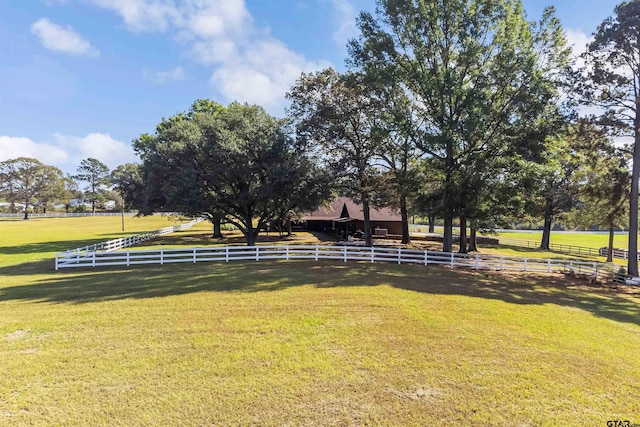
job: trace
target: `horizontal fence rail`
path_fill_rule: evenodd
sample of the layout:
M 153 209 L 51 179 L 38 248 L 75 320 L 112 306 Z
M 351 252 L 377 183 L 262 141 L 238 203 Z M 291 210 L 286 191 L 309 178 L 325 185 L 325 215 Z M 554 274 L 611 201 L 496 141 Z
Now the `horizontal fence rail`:
M 600 249 L 571 245 L 550 243 L 549 248 L 553 251 L 571 254 L 600 256 Z M 507 246 L 522 247 L 536 249 L 540 247 L 540 243 L 536 241 L 532 241 L 500 238 L 499 241 L 499 245 Z
M 174 226 L 170 226 L 157 230 L 107 241 L 69 250 L 61 253 L 56 254 L 55 266 L 57 270 L 65 267 L 67 263 L 77 260 L 93 256 L 97 253 L 107 253 L 120 250 L 140 244 L 160 236 L 189 229 L 198 223 L 204 220 L 204 218 L 200 218 L 191 221 L 188 223 Z
M 612 249 L 612 257 L 614 258 L 628 260 L 629 256 L 628 251 L 623 249 L 614 249 L 616 248 Z M 608 248 L 600 248 L 599 252 L 601 257 L 602 256 L 604 257 L 608 256 Z M 638 260 L 640 261 L 640 253 L 636 256 L 638 256 Z
M 142 250 L 133 250 L 113 252 L 101 251 L 73 252 L 56 255 L 56 268 L 73 268 L 111 266 L 130 266 L 148 264 L 157 264 L 211 262 L 227 262 L 239 260 L 248 260 L 257 261 L 273 259 L 282 260 L 292 260 L 301 259 L 314 260 L 327 259 L 345 262 L 349 261 L 372 262 L 391 262 L 399 264 L 442 265 L 454 268 L 469 268 L 477 270 L 489 270 L 576 274 L 594 278 L 610 280 L 613 276 L 612 266 L 603 263 L 550 259 L 525 258 L 476 254 L 475 255 L 395 248 L 373 247 L 309 245 L 275 245 L 271 246 L 235 246 Z
M 94 213 L 88 212 L 81 213 L 77 212 L 72 213 L 55 212 L 51 213 L 29 213 L 28 218 L 49 218 L 72 217 L 92 217 L 96 216 L 103 217 L 119 217 L 123 215 L 123 212 L 98 212 Z M 24 212 L 20 213 L 0 213 L 0 217 L 13 218 L 24 218 Z M 171 212 L 161 212 L 154 215 L 173 216 L 181 216 L 181 213 Z M 125 212 L 124 216 L 134 216 L 138 214 L 135 212 Z

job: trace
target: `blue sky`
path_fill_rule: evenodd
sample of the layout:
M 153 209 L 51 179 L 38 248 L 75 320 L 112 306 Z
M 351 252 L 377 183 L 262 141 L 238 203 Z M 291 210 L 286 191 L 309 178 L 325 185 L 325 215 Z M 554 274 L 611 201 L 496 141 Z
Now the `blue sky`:
M 196 98 L 209 98 L 225 104 L 234 100 L 261 104 L 274 115 L 283 115 L 285 93 L 301 72 L 318 70 L 328 66 L 344 70 L 345 42 L 356 35 L 355 17 L 360 10 L 374 10 L 374 0 L 0 0 L 0 160 L 24 156 L 34 157 L 72 174 L 83 158 L 95 157 L 113 168 L 120 164 L 137 160 L 131 148 L 131 141 L 143 132 L 152 132 L 160 119 L 186 110 Z M 606 0 L 561 1 L 523 0 L 529 19 L 538 18 L 545 6 L 554 4 L 571 43 L 582 47 L 601 21 L 611 14 L 618 1 Z

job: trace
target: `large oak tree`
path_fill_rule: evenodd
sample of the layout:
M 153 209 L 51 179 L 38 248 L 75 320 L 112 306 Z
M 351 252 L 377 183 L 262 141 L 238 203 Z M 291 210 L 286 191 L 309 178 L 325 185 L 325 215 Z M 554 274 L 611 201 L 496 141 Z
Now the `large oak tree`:
M 194 108 L 188 113 L 178 115 L 163 121 L 152 135 L 146 134 L 135 140 L 134 145 L 143 162 L 140 169 L 141 183 L 148 189 L 141 204 L 143 213 L 148 214 L 163 206 L 187 214 L 220 212 L 244 234 L 248 245 L 255 245 L 259 230 L 269 223 L 279 221 L 291 211 L 300 212 L 313 210 L 329 197 L 330 187 L 326 174 L 311 162 L 305 151 L 296 147 L 285 122 L 269 115 L 260 106 L 232 103 L 228 107 L 211 110 Z

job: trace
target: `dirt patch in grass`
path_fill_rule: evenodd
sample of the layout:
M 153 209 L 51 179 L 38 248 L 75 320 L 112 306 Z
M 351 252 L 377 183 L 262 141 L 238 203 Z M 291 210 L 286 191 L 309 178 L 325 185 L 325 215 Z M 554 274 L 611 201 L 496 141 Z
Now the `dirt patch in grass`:
M 5 338 L 8 340 L 17 340 L 25 337 L 31 331 L 25 330 L 19 330 L 5 334 Z

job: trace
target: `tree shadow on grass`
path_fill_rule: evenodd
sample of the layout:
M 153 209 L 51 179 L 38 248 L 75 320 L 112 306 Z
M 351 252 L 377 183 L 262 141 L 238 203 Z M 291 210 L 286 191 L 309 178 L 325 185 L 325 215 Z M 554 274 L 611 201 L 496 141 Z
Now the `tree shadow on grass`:
M 104 242 L 104 239 L 83 239 L 79 240 L 67 240 L 27 243 L 14 246 L 0 246 L 0 255 L 11 255 L 62 252 L 78 248 L 83 248 L 86 246 L 90 246 Z
M 538 248 L 530 248 L 506 245 L 502 244 L 503 245 L 480 245 L 480 249 L 484 248 L 498 250 L 508 250 L 512 251 L 520 256 L 525 257 L 529 254 L 533 257 L 537 258 L 564 259 L 580 260 L 590 262 L 603 258 L 596 255 L 579 254 L 550 250 L 545 250 Z M 544 253 L 548 255 L 541 255 Z
M 610 289 L 583 279 L 560 276 L 527 276 L 520 274 L 507 275 L 493 272 L 475 272 L 467 270 L 409 265 L 354 263 L 333 263 L 329 261 L 281 261 L 266 260 L 258 262 L 219 262 L 157 266 L 142 266 L 129 269 L 67 270 L 24 285 L 0 287 L 0 301 L 24 301 L 79 304 L 100 301 L 174 296 L 202 292 L 270 292 L 298 286 L 310 285 L 320 288 L 389 286 L 426 294 L 443 295 L 456 295 L 504 301 L 511 304 L 528 305 L 552 304 L 580 309 L 603 318 L 640 325 L 640 292 L 630 288 L 623 291 Z

